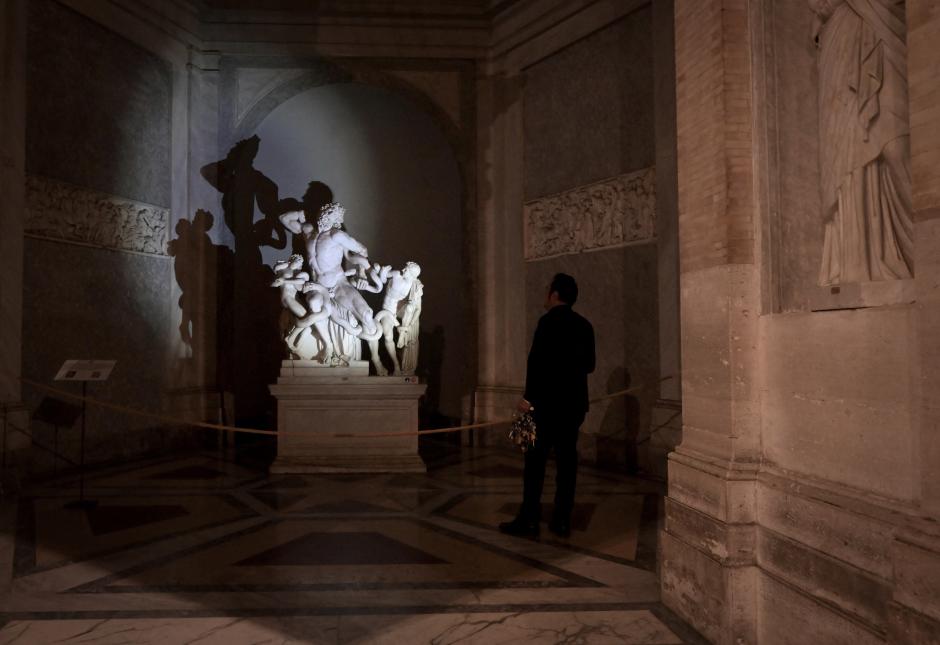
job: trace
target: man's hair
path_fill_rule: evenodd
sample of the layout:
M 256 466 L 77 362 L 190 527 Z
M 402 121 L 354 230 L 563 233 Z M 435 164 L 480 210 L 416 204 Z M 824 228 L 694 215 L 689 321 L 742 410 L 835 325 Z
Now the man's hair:
M 574 278 L 568 274 L 562 273 L 557 273 L 552 280 L 550 287 L 550 292 L 556 292 L 560 300 L 566 304 L 573 305 L 577 301 L 578 295 L 578 287 Z
M 321 207 L 318 219 L 318 228 L 321 230 L 327 230 L 331 228 L 337 228 L 341 226 L 343 222 L 345 213 L 345 209 L 341 204 L 332 202 Z

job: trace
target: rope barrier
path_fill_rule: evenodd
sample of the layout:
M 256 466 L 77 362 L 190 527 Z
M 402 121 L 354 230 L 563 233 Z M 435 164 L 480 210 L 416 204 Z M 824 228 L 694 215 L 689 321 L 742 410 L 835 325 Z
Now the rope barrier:
M 33 434 L 26 430 L 8 421 L 7 422 L 9 428 L 26 436 L 31 440 L 31 444 L 52 455 L 72 466 L 78 466 L 78 463 L 51 448 L 36 440 Z
M 168 415 L 149 412 L 84 396 L 86 403 L 127 414 L 173 424 L 247 434 L 278 436 L 311 436 L 306 432 L 292 432 L 240 427 L 206 422 L 192 421 Z M 332 438 L 376 438 L 433 435 L 490 427 L 511 423 L 513 418 L 506 418 L 497 420 L 472 424 L 425 430 L 392 432 L 340 433 L 318 434 L 319 437 Z M 21 377 L 21 382 L 27 385 L 72 399 L 83 400 L 83 396 Z M 591 399 L 589 403 L 598 403 L 605 400 L 621 397 L 646 388 L 644 384 Z M 671 379 L 671 375 L 659 380 L 661 382 Z

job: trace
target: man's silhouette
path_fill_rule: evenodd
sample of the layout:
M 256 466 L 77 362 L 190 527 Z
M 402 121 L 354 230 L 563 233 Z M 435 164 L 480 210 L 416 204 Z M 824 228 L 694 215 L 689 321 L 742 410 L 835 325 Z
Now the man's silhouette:
M 573 507 L 578 460 L 577 445 L 579 430 L 588 409 L 587 375 L 595 369 L 595 348 L 593 327 L 585 318 L 571 310 L 579 295 L 574 277 L 559 272 L 553 279 L 546 296 L 545 306 L 546 312 L 539 321 L 528 358 L 525 393 L 518 405 L 519 412 L 531 412 L 536 425 L 536 444 L 525 453 L 524 491 L 523 500 L 518 516 L 512 521 L 501 524 L 499 529 L 506 534 L 534 537 L 538 535 L 541 515 L 541 497 L 548 454 L 554 448 L 557 471 L 554 510 L 549 526 L 552 532 L 561 537 L 570 536 L 570 520 Z

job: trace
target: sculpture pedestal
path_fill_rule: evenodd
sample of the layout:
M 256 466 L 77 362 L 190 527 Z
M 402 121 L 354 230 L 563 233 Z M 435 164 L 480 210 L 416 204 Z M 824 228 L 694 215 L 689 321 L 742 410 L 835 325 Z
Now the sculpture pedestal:
M 394 376 L 385 377 L 368 376 L 368 362 L 356 361 L 349 367 L 324 367 L 312 361 L 284 360 L 277 384 L 270 386 L 270 391 L 278 400 L 278 430 L 287 434 L 278 437 L 278 454 L 269 471 L 276 473 L 427 472 L 418 452 L 418 439 L 416 435 L 400 437 L 356 437 L 364 433 L 418 431 L 418 402 L 427 387 L 414 377 Z

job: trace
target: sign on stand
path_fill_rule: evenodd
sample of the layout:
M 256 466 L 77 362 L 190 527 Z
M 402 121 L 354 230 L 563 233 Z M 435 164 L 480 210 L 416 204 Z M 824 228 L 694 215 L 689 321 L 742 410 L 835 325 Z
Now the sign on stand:
M 71 359 L 65 361 L 55 377 L 55 381 L 74 381 L 82 383 L 82 400 L 79 473 L 80 493 L 79 500 L 67 503 L 65 508 L 91 510 L 97 506 L 97 501 L 84 499 L 84 463 L 86 420 L 86 405 L 87 385 L 88 381 L 107 381 L 116 364 L 116 360 L 91 360 Z
M 73 360 L 66 360 L 53 380 L 60 381 L 104 381 L 108 379 L 116 364 L 116 360 Z

